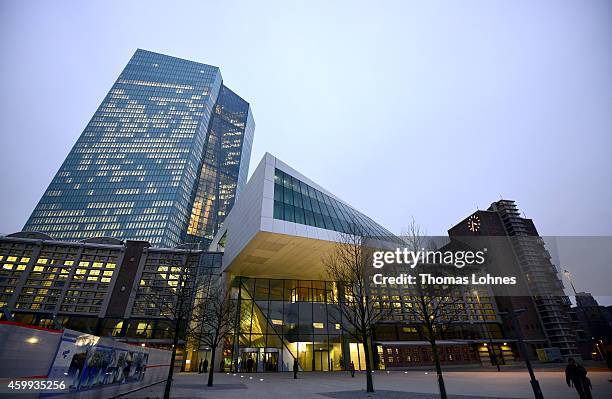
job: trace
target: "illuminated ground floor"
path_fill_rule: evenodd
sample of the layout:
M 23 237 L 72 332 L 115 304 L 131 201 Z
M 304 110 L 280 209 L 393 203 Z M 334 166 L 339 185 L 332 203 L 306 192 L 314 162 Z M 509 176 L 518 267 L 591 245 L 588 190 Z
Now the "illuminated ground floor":
M 240 346 L 235 357 L 230 350 L 225 350 L 220 365 L 222 371 L 242 372 L 246 373 L 291 371 L 296 354 L 301 371 L 339 371 L 348 370 L 352 361 L 356 370 L 365 370 L 366 365 L 363 345 L 357 343 L 321 342 L 295 342 L 286 347 L 250 347 Z M 512 365 L 517 359 L 514 351 L 515 343 L 479 343 L 441 340 L 438 344 L 438 353 L 442 365 Z M 428 343 L 417 341 L 412 342 L 380 342 L 374 344 L 375 369 L 381 370 L 406 369 L 434 364 L 432 348 Z M 210 359 L 210 350 L 190 352 L 185 371 L 198 371 L 201 360 Z M 348 364 L 343 360 L 347 359 Z
M 338 304 L 338 293 L 334 283 L 314 280 L 262 279 L 235 277 L 231 282 L 234 297 L 239 299 L 237 305 L 240 309 L 236 331 L 216 354 L 215 369 L 237 372 L 264 372 L 291 371 L 296 358 L 301 371 L 340 371 L 350 369 L 352 363 L 356 370 L 366 370 L 364 346 L 347 333 Z M 438 341 L 438 353 L 443 364 L 508 364 L 516 359 L 515 343 L 504 339 L 499 324 L 494 321 L 488 322 L 483 318 L 482 322 L 473 321 L 459 324 Z M 393 319 L 385 320 L 376 330 L 371 347 L 371 356 L 374 369 L 407 368 L 434 364 L 430 344 L 424 340 L 418 322 L 410 319 L 409 307 L 398 299 L 402 313 L 394 314 Z M 211 352 L 209 348 L 188 351 L 184 371 L 199 371 L 203 361 L 210 362 Z M 476 304 L 482 306 L 482 314 L 487 309 L 481 298 Z

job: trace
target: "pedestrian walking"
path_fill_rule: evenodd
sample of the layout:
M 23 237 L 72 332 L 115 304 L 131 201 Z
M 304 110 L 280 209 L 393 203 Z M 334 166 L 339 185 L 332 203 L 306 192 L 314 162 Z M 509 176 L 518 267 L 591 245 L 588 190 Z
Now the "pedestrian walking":
M 296 359 L 294 359 L 293 368 L 294 379 L 297 379 L 297 376 L 299 368 L 298 360 Z
M 203 372 L 206 373 L 208 372 L 208 366 L 209 364 L 208 359 L 205 359 L 203 363 Z
M 608 369 L 612 372 L 612 344 L 608 344 L 605 349 L 606 349 L 606 361 Z M 612 378 L 607 381 L 612 382 Z
M 202 360 L 200 360 L 198 368 L 198 373 L 201 374 L 203 369 L 203 364 Z
M 580 399 L 592 399 L 591 390 L 592 387 L 589 379 L 587 376 L 587 370 L 583 366 L 579 364 L 572 358 L 568 358 L 568 364 L 565 371 L 567 385 L 571 388 L 573 386 L 579 394 Z
M 353 361 L 351 361 L 350 365 L 349 369 L 350 368 L 351 377 L 354 378 L 355 376 L 355 366 Z

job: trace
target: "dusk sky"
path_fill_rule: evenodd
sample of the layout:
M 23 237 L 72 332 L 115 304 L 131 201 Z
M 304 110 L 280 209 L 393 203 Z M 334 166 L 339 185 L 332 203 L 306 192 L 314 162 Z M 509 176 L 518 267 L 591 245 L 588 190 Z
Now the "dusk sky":
M 141 48 L 218 66 L 227 85 L 252 104 L 256 125 L 251 172 L 267 150 L 395 233 L 401 233 L 413 217 L 431 234 L 443 235 L 450 226 L 501 197 L 514 199 L 527 217 L 533 218 L 542 235 L 612 235 L 612 1 L 410 2 L 313 2 L 153 2 L 69 2 L 1 1 L 0 6 L 0 132 L 2 136 L 0 219 L 0 233 L 5 234 L 20 230 L 77 138 L 135 50 Z

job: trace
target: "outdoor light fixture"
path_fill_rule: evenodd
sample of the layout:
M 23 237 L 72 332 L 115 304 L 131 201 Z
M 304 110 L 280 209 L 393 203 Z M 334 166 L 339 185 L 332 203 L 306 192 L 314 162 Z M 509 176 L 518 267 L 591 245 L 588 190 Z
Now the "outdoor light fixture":
M 39 342 L 39 338 L 37 337 L 31 337 L 27 339 L 26 338 L 26 342 L 30 344 L 37 344 Z
M 523 334 L 519 323 L 517 319 L 519 315 L 527 310 L 523 308 L 518 310 L 512 309 L 508 312 L 499 312 L 499 314 L 502 318 L 507 317 L 509 318 L 517 334 L 517 342 L 520 354 L 523 356 L 530 378 L 530 382 L 534 395 L 534 399 L 544 399 L 539 382 L 536 378 L 533 370 L 523 338 Z

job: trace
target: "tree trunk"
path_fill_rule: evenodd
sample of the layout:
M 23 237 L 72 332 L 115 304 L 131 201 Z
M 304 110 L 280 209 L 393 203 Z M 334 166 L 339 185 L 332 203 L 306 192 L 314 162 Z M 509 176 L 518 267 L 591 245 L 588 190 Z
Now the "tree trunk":
M 447 396 L 441 368 L 439 355 L 437 345 L 435 339 L 430 342 L 434 359 L 435 367 L 436 367 L 437 377 L 441 399 L 447 399 Z
M 210 387 L 214 386 L 213 385 L 213 380 L 215 363 L 216 347 L 211 346 L 211 357 L 210 366 L 207 385 Z
M 173 376 L 178 340 L 178 328 L 175 328 L 171 358 L 170 364 L 170 368 L 168 373 L 168 377 L 166 381 L 165 389 L 164 394 L 164 399 L 170 399 L 170 394 Z
M 370 357 L 370 349 L 369 340 L 366 334 L 363 341 L 364 352 L 366 365 L 366 379 L 367 383 L 366 390 L 368 392 L 374 392 L 374 388 L 372 374 L 372 369 Z

